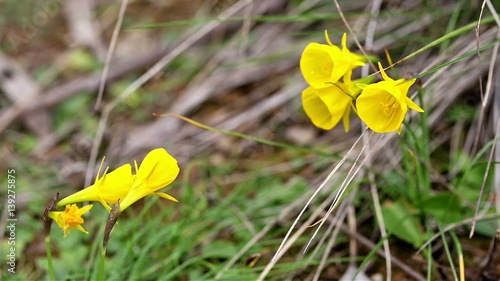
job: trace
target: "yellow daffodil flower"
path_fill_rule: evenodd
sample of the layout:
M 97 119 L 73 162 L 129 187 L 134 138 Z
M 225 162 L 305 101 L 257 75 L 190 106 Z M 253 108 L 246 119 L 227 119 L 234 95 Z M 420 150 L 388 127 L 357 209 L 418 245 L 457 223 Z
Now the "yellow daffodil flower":
M 122 211 L 140 199 L 148 195 L 156 195 L 169 200 L 177 202 L 175 198 L 165 193 L 155 192 L 158 190 L 170 184 L 178 175 L 180 171 L 176 160 L 165 149 L 159 148 L 153 150 L 146 155 L 139 168 L 137 166 L 137 162 L 134 161 L 137 174 L 135 175 L 135 179 L 131 189 L 124 198 L 120 202 L 120 211 Z
M 66 205 L 66 209 L 63 211 L 57 211 L 49 212 L 49 217 L 54 220 L 63 231 L 65 238 L 73 227 L 80 231 L 87 234 L 89 233 L 81 226 L 84 222 L 82 215 L 89 211 L 94 205 L 88 205 L 80 208 L 75 204 L 70 205 Z
M 326 88 L 316 89 L 309 87 L 302 92 L 302 103 L 305 112 L 315 126 L 325 130 L 329 130 L 336 126 L 339 121 L 343 119 L 345 131 L 349 131 L 349 116 L 352 99 L 345 91 L 344 85 L 339 82 Z
M 107 168 L 104 172 L 104 174 L 100 179 L 99 176 L 102 165 L 102 162 L 94 184 L 61 200 L 57 204 L 57 206 L 62 206 L 73 203 L 87 201 L 99 201 L 108 211 L 112 210 L 108 204 L 114 204 L 120 199 L 124 198 L 131 188 L 133 183 L 134 178 L 132 174 L 132 169 L 130 164 L 126 164 L 107 174 Z
M 356 101 L 357 114 L 366 125 L 372 130 L 378 133 L 383 133 L 396 131 L 401 132 L 402 123 L 408 110 L 408 107 L 419 112 L 425 111 L 414 103 L 411 99 L 407 97 L 408 91 L 411 86 L 415 81 L 415 79 L 409 80 L 402 79 L 394 80 L 387 75 L 383 69 L 382 65 L 378 63 L 384 81 L 368 85 L 358 85 L 363 89 Z
M 347 46 L 347 40 L 345 32 L 342 38 L 342 49 L 332 44 L 329 38 L 326 29 L 325 31 L 325 37 L 328 44 L 311 43 L 307 45 L 302 54 L 300 61 L 300 68 L 306 82 L 312 87 L 317 89 L 330 87 L 332 83 L 335 83 L 344 77 L 344 82 L 349 83 L 351 82 L 346 80 L 346 78 L 350 79 L 353 69 L 357 67 L 362 66 L 366 63 L 366 59 L 362 56 L 350 52 Z
M 370 83 L 374 78 L 370 77 L 360 79 L 356 80 L 349 84 L 339 82 L 332 84 L 328 88 L 315 89 L 311 87 L 306 88 L 302 93 L 302 104 L 305 112 L 315 126 L 325 130 L 329 130 L 336 126 L 342 118 L 344 128 L 346 132 L 349 131 L 350 123 L 350 112 L 353 107 L 354 101 L 361 91 L 360 87 L 356 86 L 360 83 Z M 351 81 L 350 75 L 348 75 L 345 80 Z

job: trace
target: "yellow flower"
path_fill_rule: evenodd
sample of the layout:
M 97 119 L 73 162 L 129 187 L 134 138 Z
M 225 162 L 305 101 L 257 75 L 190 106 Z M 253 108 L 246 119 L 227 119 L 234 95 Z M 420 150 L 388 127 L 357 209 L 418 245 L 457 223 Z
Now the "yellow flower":
M 170 184 L 176 178 L 180 171 L 176 159 L 171 156 L 165 149 L 159 148 L 153 150 L 147 154 L 139 168 L 137 168 L 137 162 L 134 161 L 137 173 L 132 187 L 126 196 L 120 202 L 120 211 L 122 211 L 140 199 L 148 195 L 156 195 L 169 200 L 177 202 L 175 198 L 165 193 L 155 192 L 158 190 Z
M 332 84 L 327 88 L 315 89 L 311 87 L 306 88 L 302 93 L 302 104 L 305 112 L 315 126 L 325 130 L 329 130 L 336 126 L 342 118 L 344 128 L 346 132 L 349 131 L 349 120 L 351 108 L 354 101 L 361 91 L 361 88 L 357 87 L 358 83 L 368 83 L 372 81 L 373 77 L 367 77 L 356 80 L 349 84 L 339 82 Z M 350 81 L 350 74 L 344 80 Z
M 307 45 L 302 54 L 300 61 L 300 68 L 306 82 L 312 87 L 316 89 L 330 87 L 332 83 L 335 83 L 344 77 L 344 82 L 349 83 L 346 79 L 350 79 L 353 69 L 357 67 L 362 66 L 366 63 L 366 59 L 359 55 L 350 52 L 346 44 L 346 35 L 344 32 L 342 39 L 342 49 L 332 44 L 329 38 L 326 29 L 325 31 L 325 37 L 328 44 L 311 43 Z
M 107 168 L 104 172 L 104 175 L 99 179 L 102 162 L 94 184 L 61 200 L 57 204 L 57 206 L 62 206 L 73 203 L 87 201 L 99 201 L 109 212 L 111 209 L 108 204 L 115 204 L 119 199 L 123 199 L 132 187 L 133 181 L 132 169 L 130 164 L 126 164 L 107 174 L 106 175 Z
M 330 130 L 343 118 L 345 131 L 349 131 L 349 116 L 352 99 L 345 91 L 343 85 L 342 86 L 337 83 L 326 88 L 316 89 L 309 87 L 302 92 L 302 103 L 305 112 L 315 126 L 325 130 Z
M 424 111 L 407 96 L 409 88 L 415 81 L 415 79 L 409 80 L 402 79 L 394 80 L 387 76 L 380 62 L 379 67 L 384 81 L 368 85 L 357 85 L 364 89 L 355 102 L 358 115 L 370 129 L 378 133 L 383 133 L 397 131 L 400 133 L 402 123 L 408 110 L 408 107 L 419 112 Z
M 70 204 L 72 205 L 67 205 L 65 211 L 57 211 L 49 212 L 49 217 L 54 220 L 63 231 L 65 238 L 73 227 L 80 231 L 87 234 L 89 233 L 81 226 L 84 222 L 82 215 L 89 211 L 94 205 L 88 205 L 80 208 L 75 204 Z

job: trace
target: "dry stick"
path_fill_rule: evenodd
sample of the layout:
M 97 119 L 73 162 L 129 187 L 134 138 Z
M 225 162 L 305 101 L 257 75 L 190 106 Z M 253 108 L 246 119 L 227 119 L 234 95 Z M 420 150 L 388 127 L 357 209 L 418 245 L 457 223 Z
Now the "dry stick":
M 312 277 L 312 281 L 316 281 L 320 278 L 321 273 L 325 266 L 330 252 L 336 239 L 339 231 L 333 231 L 340 229 L 334 227 L 338 224 L 338 220 L 332 220 L 329 225 L 315 249 L 311 254 L 308 260 L 305 264 L 309 264 L 312 259 L 316 257 L 316 255 L 320 248 L 324 245 L 327 238 L 329 238 L 324 251 L 322 255 L 319 263 Z M 345 211 L 340 209 L 345 205 L 343 204 L 339 207 L 339 212 L 337 212 L 342 220 L 345 219 Z M 310 280 L 309 278 L 305 280 Z M 346 202 L 347 201 L 342 202 L 342 203 Z
M 422 275 L 411 268 L 402 261 L 396 257 L 392 257 L 392 262 L 398 267 L 416 280 L 422 281 L 426 281 L 426 279 Z M 367 247 L 372 249 L 376 247 L 376 245 L 371 241 L 365 237 L 358 233 L 352 233 L 346 225 L 342 225 L 341 228 L 344 232 L 356 238 L 359 242 Z M 377 249 L 376 252 L 381 256 L 387 259 L 387 258 L 384 251 L 380 249 Z
M 478 121 L 478 128 L 476 137 L 474 143 L 473 148 L 474 152 L 478 144 L 482 125 L 486 111 L 488 105 L 493 97 L 494 96 L 490 94 L 493 92 L 492 85 L 492 80 L 493 82 L 495 64 L 500 44 L 496 43 L 494 46 L 490 65 L 488 73 L 488 80 L 486 85 L 485 94 L 481 104 L 481 110 L 480 115 Z M 500 123 L 497 123 L 497 128 L 495 132 L 495 136 L 494 141 L 489 158 L 486 171 L 483 180 L 481 187 L 480 193 L 477 201 L 474 215 L 474 219 L 469 236 L 472 237 L 475 231 L 476 221 L 478 213 L 488 174 L 497 141 L 495 141 L 496 137 L 498 137 L 498 127 Z M 500 21 L 493 6 L 491 4 L 489 0 L 485 0 L 482 5 L 477 27 L 476 30 L 477 45 L 477 49 L 479 49 L 479 27 L 481 18 L 484 8 L 485 4 L 488 3 L 488 6 L 497 22 L 498 28 L 497 34 L 497 38 L 500 38 Z M 481 84 L 481 77 L 478 78 Z M 478 61 L 479 59 L 479 50 L 478 52 Z
M 438 64 L 442 63 L 446 60 L 454 60 L 467 53 L 471 48 L 472 43 L 470 43 L 464 48 L 461 40 L 457 40 L 456 45 L 451 45 L 456 47 L 461 46 L 456 52 L 453 52 L 453 56 L 449 58 L 446 57 L 446 55 L 441 55 L 439 56 L 429 63 L 427 63 L 426 67 L 420 72 L 426 72 L 437 66 Z M 424 83 L 422 87 L 427 87 L 433 80 L 438 78 L 440 74 L 448 70 L 453 65 L 447 65 L 441 68 L 431 75 Z M 416 97 L 418 93 L 415 91 L 410 95 L 412 99 Z M 452 47 L 449 48 L 452 49 Z
M 478 78 L 478 79 L 480 94 L 482 101 L 481 106 L 482 104 L 480 115 L 478 119 L 478 125 L 472 148 L 472 152 L 474 153 L 477 149 L 478 144 L 479 142 L 479 138 L 481 134 L 483 126 L 482 125 L 484 117 L 484 109 L 483 105 L 487 104 L 488 100 L 484 96 L 481 76 L 479 73 Z M 475 30 L 477 59 L 478 63 L 479 63 L 481 59 L 479 50 L 480 48 L 480 41 L 479 36 L 480 38 L 479 28 L 486 3 L 486 1 L 483 1 L 480 11 L 480 13 Z M 472 237 L 472 232 L 471 235 Z
M 155 75 L 165 66 L 185 51 L 204 36 L 220 25 L 225 20 L 252 2 L 254 0 L 246 0 L 242 1 L 239 1 L 224 11 L 220 16 L 218 20 L 214 20 L 206 24 L 202 28 L 196 27 L 192 28 L 189 36 L 170 52 L 161 58 L 157 63 L 132 83 L 114 100 L 105 107 L 95 136 L 91 153 L 87 169 L 87 171 L 92 171 L 95 165 L 100 144 L 102 141 L 108 118 L 114 108 L 148 81 Z
M 355 193 L 350 193 L 348 199 L 342 202 L 342 204 L 339 208 L 339 213 L 338 211 L 339 218 L 337 219 L 333 218 L 331 221 L 331 226 L 336 226 L 326 246 L 326 248 L 320 260 L 320 262 L 313 277 L 313 281 L 319 280 L 322 271 L 326 264 L 328 258 L 338 235 L 340 231 L 340 227 L 346 216 L 349 208 L 348 204 L 352 204 L 352 201 Z M 351 251 L 349 256 L 353 257 L 356 255 L 352 255 Z M 343 208 L 343 206 L 344 205 L 347 207 Z M 317 248 L 319 250 L 319 244 Z
M 256 281 L 262 281 L 267 275 L 277 262 L 282 256 L 293 244 L 302 234 L 305 230 L 309 228 L 310 226 L 323 211 L 327 204 L 332 201 L 336 194 L 333 193 L 317 207 L 313 213 L 302 225 L 297 231 L 297 232 L 288 239 L 283 241 L 288 241 L 280 247 L 281 249 L 266 266 Z M 317 189 L 314 193 L 311 198 L 316 194 Z M 306 205 L 307 207 L 307 202 Z
M 370 184 L 370 190 L 372 194 L 372 198 L 374 206 L 377 222 L 380 228 L 381 237 L 386 237 L 387 233 L 381 210 L 379 197 L 375 183 L 373 172 L 370 170 L 368 173 L 368 177 Z M 375 32 L 377 24 L 377 20 L 379 12 L 382 2 L 381 0 L 374 0 L 372 3 L 372 8 L 370 14 L 370 19 L 367 30 L 365 40 L 365 48 L 371 49 L 373 45 L 373 39 Z M 386 257 L 386 272 L 387 280 L 390 281 L 392 277 L 391 255 L 390 252 L 389 241 L 384 238 L 383 243 L 384 250 Z M 368 67 L 363 65 L 362 72 L 362 76 L 368 76 Z M 370 166 L 372 165 L 372 161 L 371 156 L 367 161 L 367 165 Z M 369 146 L 369 141 L 365 139 L 365 144 Z
M 381 4 L 381 0 L 374 0 L 373 3 L 371 13 L 371 19 L 368 26 L 365 42 L 365 47 L 369 48 L 373 43 L 373 39 L 376 27 L 376 18 L 378 14 Z M 373 173 L 369 172 L 370 187 L 372 194 L 376 194 L 373 197 L 377 220 L 379 224 L 382 237 L 386 237 L 385 223 L 384 225 L 383 220 L 381 214 L 381 210 L 376 187 L 374 186 Z M 342 19 L 344 23 L 350 32 L 353 36 L 355 41 L 362 53 L 366 56 L 367 55 L 358 40 L 344 16 L 340 7 L 337 0 L 333 0 Z M 389 242 L 386 240 L 383 241 L 384 250 L 386 254 L 387 258 L 386 263 L 387 277 L 389 281 L 391 280 L 391 262 L 390 257 Z M 363 66 L 362 72 L 362 76 L 368 76 L 368 68 Z M 377 73 L 377 69 L 369 59 L 369 61 L 371 66 Z M 370 159 L 369 163 L 372 161 Z
M 126 9 L 128 4 L 128 0 L 122 0 L 117 21 L 113 32 L 111 41 L 106 55 L 105 64 L 100 79 L 98 93 L 96 102 L 94 106 L 94 110 L 97 110 L 100 106 L 102 99 L 103 94 L 105 85 L 105 81 L 108 74 L 111 61 L 116 45 L 119 33 L 123 20 Z M 89 161 L 87 168 L 84 186 L 89 186 L 92 179 L 92 177 L 95 162 L 91 165 L 89 164 L 93 161 Z
M 359 159 L 365 150 L 367 146 L 363 144 L 363 146 L 357 157 L 355 159 L 346 177 L 339 188 L 339 190 L 336 195 L 329 208 L 326 215 L 322 220 L 310 239 L 305 248 L 304 252 L 306 251 L 326 220 L 326 219 L 333 211 L 340 201 L 343 195 L 352 181 L 368 158 L 368 156 L 371 152 L 367 153 L 367 155 L 359 165 L 355 171 L 355 169 Z M 369 138 L 373 137 L 373 132 L 370 133 Z M 364 134 L 361 135 L 364 136 Z
M 348 206 L 352 201 L 355 198 L 353 197 L 355 193 L 350 193 L 346 199 L 342 201 L 337 210 L 336 214 L 331 221 L 331 222 L 335 221 L 337 225 L 339 225 L 344 221 L 345 217 L 346 216 L 342 216 L 346 211 Z M 328 236 L 333 231 L 331 229 L 327 229 L 327 230 L 321 239 L 317 244 L 311 255 L 310 259 L 312 259 L 317 253 L 326 240 L 326 236 Z M 320 220 L 313 225 L 310 227 L 312 227 L 322 221 Z
M 448 93 L 459 93 L 469 86 L 473 82 L 469 75 L 475 71 L 480 73 L 484 70 L 481 67 L 479 71 L 472 69 L 471 63 L 462 62 L 464 65 L 460 68 L 455 68 L 460 71 L 468 74 L 460 79 L 459 81 L 455 81 L 448 86 L 440 88 Z M 456 97 L 452 98 L 448 95 L 438 95 L 434 97 L 433 104 L 440 106 L 438 107 L 434 107 L 429 117 L 429 121 L 432 125 L 441 120 L 439 120 L 443 115 L 445 110 L 449 107 Z M 450 71 L 451 65 L 447 65 L 431 75 L 423 85 L 424 88 L 437 81 L 443 84 L 443 80 L 439 80 L 440 75 L 446 71 L 448 71 L 448 75 L 453 75 Z M 456 54 L 449 59 L 456 59 L 469 51 L 474 49 L 474 43 L 470 42 L 465 48 L 463 47 L 456 51 Z M 484 36 L 490 37 L 492 32 L 482 34 Z M 439 88 L 437 84 L 434 91 L 438 92 Z M 422 70 L 427 72 L 431 67 Z M 416 96 L 416 90 L 412 97 Z M 449 86 L 454 87 L 451 90 Z
M 360 43 L 351 27 L 347 21 L 341 9 L 339 4 L 338 4 L 337 0 L 333 0 L 333 1 L 335 4 L 338 12 L 343 22 L 349 31 L 351 35 L 352 35 L 357 46 L 364 56 L 367 58 L 369 57 Z M 376 73 L 380 72 L 376 66 L 368 58 L 368 61 L 370 65 L 375 72 Z
M 343 222 L 338 220 L 345 211 L 347 205 L 344 200 L 340 206 L 339 206 L 337 214 L 334 218 L 334 220 L 331 220 L 329 227 L 325 231 L 322 236 L 320 240 L 317 244 L 314 251 L 308 256 L 307 261 L 305 258 L 305 250 L 297 251 L 295 258 L 295 262 L 301 261 L 305 260 L 303 264 L 301 267 L 296 269 L 288 274 L 284 281 L 289 281 L 296 280 L 296 275 L 303 272 L 311 263 L 313 259 L 317 260 L 316 256 L 317 252 L 321 249 L 325 242 L 327 238 L 331 236 L 333 229 L 334 231 L 335 224 L 339 224 Z M 315 275 L 311 272 L 307 278 L 304 278 L 304 280 L 309 280 Z M 319 222 L 315 222 L 310 226 L 308 227 L 312 228 Z M 338 231 L 334 234 L 336 239 Z M 321 221 L 322 219 L 318 220 Z
M 253 2 L 252 5 L 248 5 L 244 11 L 243 16 L 243 22 L 241 30 L 241 39 L 242 37 L 239 53 L 240 51 L 240 56 L 244 56 L 247 47 L 249 42 L 249 34 L 251 29 L 252 23 L 251 16 L 251 12 L 253 8 Z
M 373 46 L 374 37 L 377 25 L 377 23 L 379 12 L 382 2 L 382 0 L 373 0 L 372 5 L 370 13 L 370 18 L 366 32 L 364 49 L 365 48 L 370 50 Z M 362 67 L 362 72 L 361 76 L 363 77 L 368 76 L 369 72 L 369 69 L 367 65 L 366 65 Z
M 462 33 L 466 30 L 468 30 L 475 26 L 475 23 L 471 23 L 458 29 L 451 33 L 445 35 L 436 40 L 433 41 L 410 54 L 385 68 L 386 69 L 388 69 L 396 65 L 406 61 L 416 56 L 429 49 L 438 45 L 444 41 L 444 40 L 448 40 Z M 427 24 L 429 24 L 432 19 L 432 17 L 428 16 L 424 16 L 423 18 L 423 22 Z M 486 22 L 490 22 L 494 19 L 493 17 L 489 17 Z M 410 30 L 410 32 L 414 32 L 414 30 Z
M 98 94 L 96 102 L 94 106 L 94 110 L 97 110 L 100 106 L 102 99 L 103 94 L 106 80 L 108 74 L 111 61 L 116 45 L 118 37 L 127 6 L 128 6 L 128 0 L 122 0 L 120 8 L 118 18 L 113 31 L 111 42 L 106 55 L 104 68 L 103 69 L 99 85 Z
M 317 244 L 313 252 L 309 256 L 307 260 L 304 264 L 303 269 L 307 265 L 311 263 L 311 262 L 316 256 L 319 250 L 321 249 L 328 237 L 330 237 L 329 241 L 333 240 L 334 242 L 340 230 L 339 226 L 340 226 L 345 219 L 346 212 L 348 204 L 352 201 L 353 197 L 351 192 L 348 199 L 343 201 L 340 205 L 337 210 L 338 211 L 331 221 L 330 219 L 330 225 L 327 229 L 323 234 L 320 240 Z M 294 272 L 290 274 L 286 280 L 292 280 L 298 272 Z M 304 251 L 300 251 L 298 256 L 304 257 Z M 311 227 L 315 226 L 319 222 L 315 222 Z M 329 254 L 327 254 L 325 259 L 327 259 Z M 316 273 L 321 265 L 321 263 L 316 271 Z M 328 248 L 324 250 L 329 252 Z M 326 256 L 324 252 L 322 256 Z M 310 277 L 313 278 L 315 274 Z M 324 267 L 324 263 L 322 267 Z
M 381 209 L 380 201 L 377 188 L 375 182 L 375 177 L 373 171 L 369 169 L 368 175 L 370 190 L 372 196 L 372 200 L 374 205 L 375 214 L 380 230 L 381 237 L 388 237 Z M 383 239 L 383 244 L 384 252 L 386 256 L 386 280 L 390 281 L 392 277 L 392 273 L 391 258 L 390 248 L 388 239 Z M 367 165 L 370 166 L 372 165 L 372 158 L 367 152 Z M 369 140 L 366 140 L 366 144 L 369 148 L 370 144 Z
M 477 25 L 475 29 L 476 39 L 477 50 L 478 50 L 477 54 L 478 58 L 480 56 L 479 51 L 479 29 L 481 21 L 485 6 L 487 1 L 485 0 L 483 0 L 482 7 L 481 5 L 480 13 L 478 18 Z
M 341 166 L 346 160 L 357 144 L 362 138 L 367 129 L 365 129 L 340 161 L 332 170 L 312 195 L 306 203 L 288 231 L 285 236 L 277 251 L 272 260 L 272 262 L 276 262 L 276 259 L 280 256 L 280 252 L 284 246 L 288 238 L 296 225 L 305 211 L 312 201 L 326 185 Z
M 487 5 L 491 12 L 494 19 L 496 23 L 498 28 L 500 28 L 500 18 L 499 13 L 498 13 L 493 5 L 490 0 L 486 0 Z
M 469 238 L 472 238 L 475 229 L 479 208 L 484 191 L 488 177 L 494 154 L 499 135 L 500 129 L 500 120 L 496 120 L 497 124 L 494 137 L 493 142 L 487 164 L 480 190 L 479 196 L 477 201 L 474 215 L 470 233 Z
M 499 201 L 500 195 L 500 169 L 495 169 L 494 184 L 494 188 L 497 200 L 495 200 L 496 212 L 500 217 L 500 199 Z M 500 83 L 497 83 L 495 89 L 496 94 L 495 95 L 493 112 L 492 113 L 493 116 L 493 120 L 500 120 Z M 495 163 L 499 163 L 500 161 L 500 149 L 496 149 L 495 159 Z M 496 73 L 496 77 L 495 81 L 500 81 L 500 71 L 499 69 Z M 500 229 L 500 222 L 498 222 L 499 227 Z M 497 142 L 499 141 L 498 139 Z
M 341 191 L 336 193 L 336 197 L 333 201 L 329 209 L 324 216 L 320 224 L 316 230 L 312 237 L 309 241 L 307 246 L 305 247 L 307 248 L 316 235 L 322 225 L 331 214 L 334 210 L 335 206 L 338 202 L 336 199 L 340 200 L 340 198 L 347 188 L 354 178 L 358 173 L 365 163 L 366 160 L 368 159 L 369 153 L 367 155 L 359 165 L 355 171 L 350 175 L 356 163 L 357 163 L 360 156 L 363 155 L 364 150 L 367 146 L 363 146 L 363 148 L 360 152 L 358 156 L 355 160 L 353 165 L 350 170 L 347 177 L 347 183 L 345 180 L 343 183 L 344 187 L 343 190 L 341 185 Z M 352 252 L 350 252 L 350 258 L 352 258 Z M 353 201 L 351 199 L 349 202 Z M 351 263 L 352 259 L 350 262 Z
M 318 212 L 323 210 L 326 205 L 325 203 L 331 201 L 330 207 L 327 213 L 321 220 L 321 222 L 306 247 L 304 251 L 305 252 L 326 219 L 325 218 L 329 217 L 339 201 L 344 192 L 346 191 L 347 187 L 359 171 L 365 162 L 366 158 L 362 161 L 354 172 L 352 172 L 357 162 L 365 147 L 363 147 L 350 170 L 347 177 L 343 182 L 339 190 L 339 192 L 333 193 L 320 205 L 302 227 L 289 239 L 287 239 L 288 235 L 290 234 L 298 220 L 304 212 L 308 205 L 316 195 L 326 184 L 345 160 L 350 152 L 356 145 L 357 143 L 362 137 L 366 131 L 366 128 L 360 136 L 349 150 L 341 161 L 332 171 L 317 189 L 306 204 L 288 232 L 274 257 L 261 274 L 258 280 L 263 280 L 276 263 L 301 234 L 305 231 L 305 228 L 309 228 L 311 224 L 310 223 L 318 216 Z M 287 241 L 285 245 L 285 241 Z

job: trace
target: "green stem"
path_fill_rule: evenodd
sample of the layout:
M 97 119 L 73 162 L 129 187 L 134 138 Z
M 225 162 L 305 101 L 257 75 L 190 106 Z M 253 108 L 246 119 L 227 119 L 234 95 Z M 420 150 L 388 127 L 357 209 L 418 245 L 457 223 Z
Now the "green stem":
M 460 242 L 457 236 L 454 232 L 450 232 L 450 234 L 454 242 L 455 247 L 459 258 L 459 279 L 460 281 L 464 281 L 465 279 L 465 268 L 464 263 L 463 254 Z
M 429 244 L 427 254 L 428 257 L 427 258 L 428 263 L 427 264 L 427 280 L 433 280 L 431 279 L 432 275 L 432 248 L 431 244 Z
M 236 132 L 227 130 L 224 130 L 209 126 L 193 120 L 184 116 L 172 113 L 164 114 L 159 114 L 153 113 L 153 116 L 160 117 L 174 117 L 189 123 L 202 129 L 223 134 L 232 136 L 257 142 L 263 144 L 293 150 L 308 153 L 313 153 L 325 157 L 338 158 L 338 156 L 324 151 L 312 148 L 296 146 L 284 143 L 276 142 Z
M 435 67 L 434 67 L 427 71 L 412 77 L 412 79 L 417 79 L 428 75 L 438 71 L 439 70 L 449 65 L 451 65 L 472 56 L 477 55 L 478 52 L 483 52 L 483 51 L 495 46 L 499 41 L 500 43 L 500 39 L 496 39 L 486 45 L 483 46 L 478 49 L 470 51 L 459 57 L 453 60 L 448 61 L 441 64 Z
M 439 225 L 439 231 L 443 241 L 443 245 L 445 250 L 446 255 L 450 264 L 450 267 L 452 271 L 453 276 L 455 281 L 457 281 L 459 280 L 457 275 L 453 260 L 453 259 L 446 240 L 445 235 L 441 227 Z
M 469 31 L 477 27 L 478 23 L 477 21 L 472 23 L 471 23 L 455 30 L 446 34 L 443 36 L 433 41 L 425 46 L 410 54 L 402 59 L 401 59 L 389 67 L 402 63 L 402 62 L 414 57 L 419 54 L 442 43 L 451 39 L 452 38 Z M 491 17 L 484 18 L 481 22 L 481 24 L 486 24 L 494 21 L 494 16 L 489 16 Z
M 48 268 L 50 279 L 51 281 L 55 281 L 55 276 L 53 266 L 51 248 L 51 241 L 50 236 L 46 236 L 45 238 L 45 242 L 47 255 Z
M 104 280 L 104 268 L 106 253 L 106 248 L 103 248 L 101 252 L 101 256 L 100 263 L 99 267 L 98 280 Z

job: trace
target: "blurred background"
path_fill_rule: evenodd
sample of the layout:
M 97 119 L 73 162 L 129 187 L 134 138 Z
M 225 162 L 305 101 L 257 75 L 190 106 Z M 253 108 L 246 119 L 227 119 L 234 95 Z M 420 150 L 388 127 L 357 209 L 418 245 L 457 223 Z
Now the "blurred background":
M 500 93 L 498 0 L 490 1 L 345 1 L 313 0 L 160 0 L 138 1 L 95 0 L 0 0 L 0 166 L 2 186 L 6 186 L 8 169 L 16 169 L 16 227 L 17 274 L 7 274 L 4 260 L 7 249 L 7 189 L 2 187 L 2 276 L 8 280 L 39 280 L 48 278 L 41 213 L 58 191 L 64 197 L 92 183 L 103 155 L 110 169 L 141 159 L 153 148 L 164 147 L 180 162 L 181 174 L 167 191 L 181 201 L 177 203 L 148 197 L 127 210 L 111 234 L 105 270 L 107 280 L 257 280 L 368 280 L 415 280 L 460 280 L 460 256 L 467 280 L 498 280 L 500 276 L 500 257 L 497 245 L 500 188 L 499 151 L 491 152 L 499 133 Z M 449 38 L 402 62 L 388 72 L 391 77 L 400 78 L 423 74 L 409 94 L 426 111 L 423 115 L 409 114 L 402 134 L 374 135 L 356 143 L 363 130 L 361 122 L 352 115 L 349 133 L 339 126 L 328 132 L 314 127 L 302 110 L 300 94 L 306 85 L 300 73 L 299 61 L 302 50 L 310 42 L 325 43 L 324 30 L 328 30 L 333 43 L 339 45 L 343 33 L 348 33 L 348 44 L 352 52 L 361 53 L 353 38 L 357 39 L 368 55 L 378 58 L 384 66 L 404 58 L 447 34 Z M 107 211 L 96 205 L 85 219 L 89 236 L 76 231 L 63 240 L 61 231 L 53 225 L 51 236 L 57 280 L 95 280 Z M 302 215 L 276 265 L 271 260 L 290 227 L 314 191 L 351 147 L 351 154 Z M 255 140 L 204 130 L 173 117 L 156 117 L 153 113 L 176 113 L 216 128 L 253 136 Z M 343 180 L 352 177 L 339 206 L 328 217 L 324 217 Z M 474 237 L 468 238 L 478 201 L 479 205 Z M 354 72 L 356 78 L 375 71 L 368 67 Z M 417 250 L 434 235 L 438 237 L 417 254 Z M 311 241 L 319 223 L 325 223 Z M 361 167 L 354 175 L 348 170 Z

